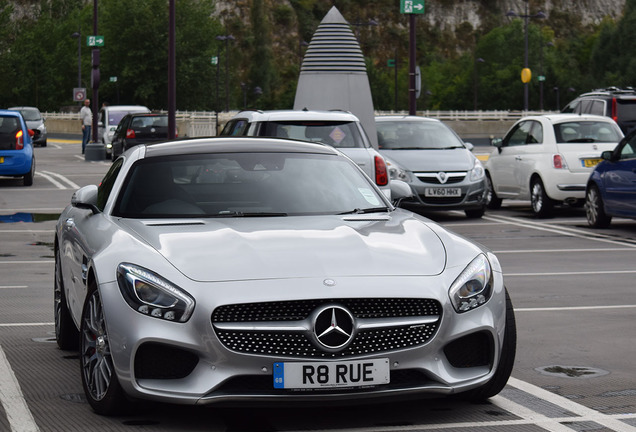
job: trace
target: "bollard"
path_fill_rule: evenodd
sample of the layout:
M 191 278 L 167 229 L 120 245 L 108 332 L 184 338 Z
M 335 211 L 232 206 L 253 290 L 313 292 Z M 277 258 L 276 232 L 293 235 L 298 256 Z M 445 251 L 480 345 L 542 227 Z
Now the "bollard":
M 100 142 L 88 142 L 85 147 L 85 161 L 100 161 L 105 159 L 105 155 L 106 153 L 104 144 Z

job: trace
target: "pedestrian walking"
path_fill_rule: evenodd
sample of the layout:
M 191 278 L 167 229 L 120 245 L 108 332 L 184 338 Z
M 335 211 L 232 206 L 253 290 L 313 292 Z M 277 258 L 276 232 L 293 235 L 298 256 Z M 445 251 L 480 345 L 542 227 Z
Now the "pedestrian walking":
M 84 105 L 80 111 L 80 117 L 82 124 L 82 154 L 84 154 L 86 145 L 89 141 L 91 136 L 92 118 L 92 111 L 90 107 L 90 99 L 84 99 Z

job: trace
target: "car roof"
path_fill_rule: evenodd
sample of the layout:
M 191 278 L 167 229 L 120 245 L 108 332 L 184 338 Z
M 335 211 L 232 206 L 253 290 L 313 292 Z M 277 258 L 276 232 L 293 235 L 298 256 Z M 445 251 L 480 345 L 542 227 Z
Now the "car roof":
M 138 105 L 110 105 L 105 107 L 101 109 L 112 111 L 125 111 L 141 109 L 142 110 L 146 110 L 150 111 L 146 106 Z
M 132 117 L 151 117 L 164 116 L 168 116 L 168 114 L 166 113 L 155 113 L 139 112 L 135 112 L 126 114 Z
M 339 110 L 269 110 L 265 111 L 257 110 L 243 110 L 232 117 L 235 118 L 248 118 L 249 122 L 264 121 L 291 121 L 314 120 L 347 121 L 354 121 L 358 122 L 359 120 L 355 115 L 347 111 Z
M 152 157 L 171 156 L 191 154 L 232 153 L 284 152 L 314 154 L 328 154 L 337 155 L 342 153 L 328 145 L 320 143 L 314 143 L 278 138 L 244 137 L 210 137 L 208 138 L 195 138 L 178 140 L 149 145 L 146 148 L 145 158 Z
M 556 113 L 552 114 L 548 114 L 532 116 L 523 117 L 518 121 L 527 120 L 537 120 L 546 119 L 552 123 L 558 123 L 577 120 L 580 121 L 598 121 L 610 123 L 615 123 L 615 121 L 609 117 L 600 115 L 590 114 L 562 113 Z
M 7 116 L 22 118 L 22 116 L 18 111 L 10 109 L 0 109 L 0 116 L 2 116 L 9 117 Z
M 10 110 L 16 110 L 27 109 L 31 109 L 39 111 L 40 110 L 36 107 L 30 106 L 17 106 L 15 107 L 11 107 L 7 109 Z
M 440 120 L 431 118 L 418 116 L 408 115 L 383 115 L 379 116 L 375 116 L 375 122 L 390 121 L 412 121 L 433 122 L 441 122 Z

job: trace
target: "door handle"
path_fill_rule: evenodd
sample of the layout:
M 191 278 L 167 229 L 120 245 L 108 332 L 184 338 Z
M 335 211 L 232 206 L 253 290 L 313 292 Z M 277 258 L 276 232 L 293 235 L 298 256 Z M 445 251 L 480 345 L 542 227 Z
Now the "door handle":
M 515 160 L 519 161 L 523 160 L 521 156 L 515 156 Z

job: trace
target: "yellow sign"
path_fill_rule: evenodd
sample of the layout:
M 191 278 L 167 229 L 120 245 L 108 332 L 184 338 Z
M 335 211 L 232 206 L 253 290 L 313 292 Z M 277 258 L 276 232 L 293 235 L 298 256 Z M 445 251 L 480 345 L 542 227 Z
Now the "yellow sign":
M 532 74 L 530 69 L 528 68 L 524 68 L 521 72 L 521 79 L 524 84 L 529 83 L 531 80 Z

